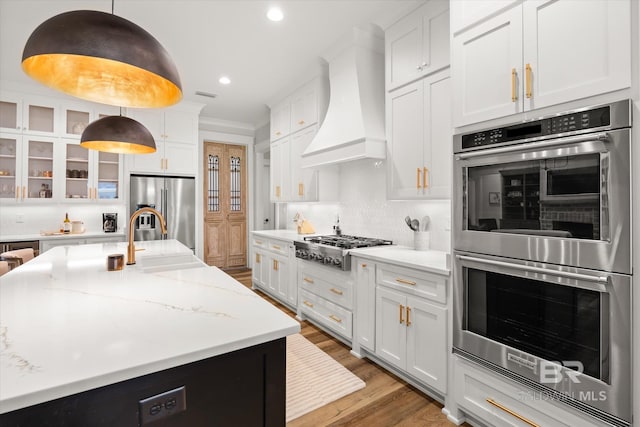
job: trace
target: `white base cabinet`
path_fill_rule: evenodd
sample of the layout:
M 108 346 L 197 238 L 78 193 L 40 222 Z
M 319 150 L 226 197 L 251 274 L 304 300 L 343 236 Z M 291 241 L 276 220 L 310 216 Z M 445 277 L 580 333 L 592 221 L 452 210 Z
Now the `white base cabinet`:
M 291 241 L 281 240 L 254 235 L 252 235 L 252 248 L 254 255 L 252 269 L 252 279 L 253 285 L 284 304 L 295 310 L 297 306 L 297 290 L 295 262 L 295 250 Z
M 447 363 L 449 355 L 447 341 L 447 308 L 446 304 L 448 277 L 411 268 L 354 257 L 352 264 L 355 269 L 356 286 L 355 333 L 358 348 L 364 349 L 376 357 L 403 372 L 420 384 L 443 395 L 447 393 Z
M 376 355 L 382 359 L 403 370 L 427 385 L 444 394 L 447 390 L 447 342 L 446 338 L 447 312 L 446 307 L 431 303 L 422 298 L 412 296 L 400 291 L 387 288 L 383 286 L 376 286 Z
M 125 241 L 125 235 L 112 236 L 108 235 L 102 236 L 83 237 L 82 235 L 77 235 L 73 236 L 61 238 L 42 240 L 39 241 L 39 249 L 41 254 L 52 248 L 60 246 L 79 245 L 101 243 L 121 242 Z

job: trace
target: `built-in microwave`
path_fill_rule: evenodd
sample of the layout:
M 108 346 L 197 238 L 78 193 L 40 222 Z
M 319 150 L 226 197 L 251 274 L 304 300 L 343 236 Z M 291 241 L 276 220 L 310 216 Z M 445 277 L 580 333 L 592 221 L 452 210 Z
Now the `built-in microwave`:
M 631 194 L 631 102 L 624 101 L 582 109 L 500 128 L 454 136 L 454 171 L 453 204 L 454 248 L 459 250 L 630 274 L 631 266 L 630 198 Z

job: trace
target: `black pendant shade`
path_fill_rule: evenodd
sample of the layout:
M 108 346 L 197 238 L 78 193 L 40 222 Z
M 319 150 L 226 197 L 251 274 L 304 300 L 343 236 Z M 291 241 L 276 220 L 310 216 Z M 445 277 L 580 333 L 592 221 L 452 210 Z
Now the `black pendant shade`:
M 107 104 L 127 107 L 156 108 L 176 104 L 182 97 L 181 83 L 177 69 L 168 53 L 152 35 L 134 23 L 115 15 L 97 11 L 82 10 L 62 13 L 47 20 L 34 30 L 24 48 L 22 59 L 23 70 L 30 76 L 45 85 L 82 99 Z
M 153 137 L 146 127 L 140 123 L 130 118 L 122 116 L 107 116 L 93 122 L 86 127 L 81 136 L 81 141 L 80 145 L 86 148 L 105 152 L 129 154 L 144 154 L 156 152 L 156 145 Z

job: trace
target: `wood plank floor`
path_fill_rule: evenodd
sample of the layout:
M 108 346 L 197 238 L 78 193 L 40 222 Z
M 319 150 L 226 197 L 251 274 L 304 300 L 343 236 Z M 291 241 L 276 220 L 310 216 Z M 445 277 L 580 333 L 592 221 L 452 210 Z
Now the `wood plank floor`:
M 307 321 L 302 321 L 301 326 L 301 334 L 360 378 L 366 383 L 366 387 L 294 420 L 286 425 L 291 427 L 304 426 L 401 426 L 405 427 L 416 426 L 453 426 L 441 412 L 442 405 L 405 382 L 367 359 L 359 359 L 349 354 L 351 349 Z M 227 273 L 246 286 L 251 288 L 251 270 L 228 270 Z M 257 293 L 287 314 L 294 317 L 295 313 L 261 292 Z M 468 423 L 463 425 L 469 427 Z

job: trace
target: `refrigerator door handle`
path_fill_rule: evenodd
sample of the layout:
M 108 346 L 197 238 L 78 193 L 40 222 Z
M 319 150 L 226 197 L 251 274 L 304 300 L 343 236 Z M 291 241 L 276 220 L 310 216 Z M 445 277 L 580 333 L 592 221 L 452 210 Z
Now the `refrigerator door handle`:
M 164 218 L 165 224 L 166 227 L 167 225 L 167 189 L 165 188 L 166 189 L 161 189 L 161 212 Z M 166 240 L 168 236 L 168 234 L 165 234 L 161 235 L 161 240 Z

